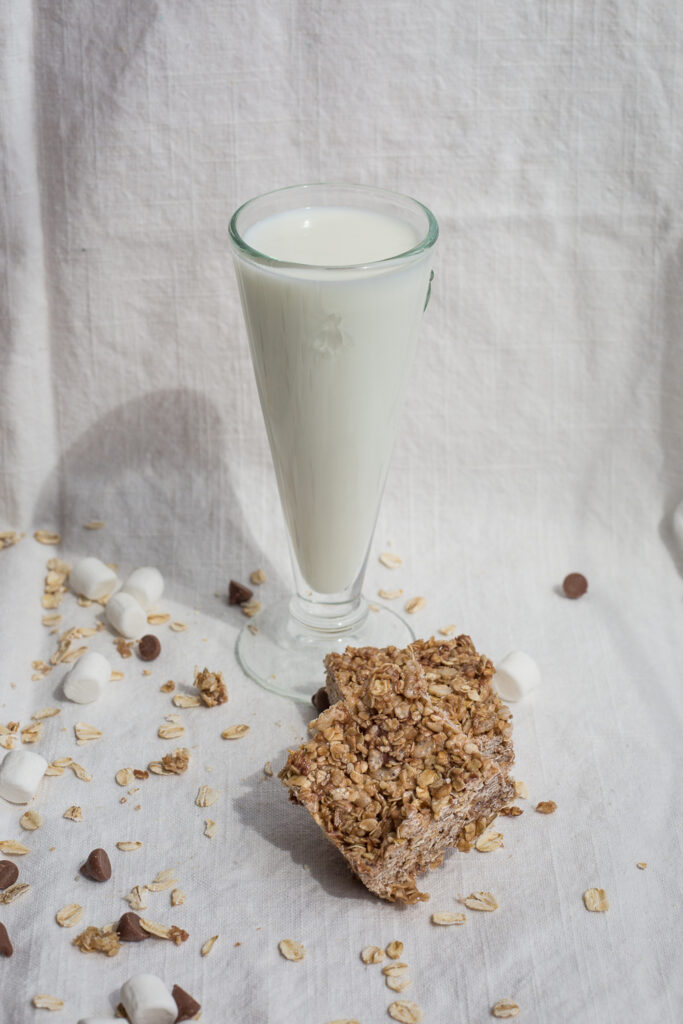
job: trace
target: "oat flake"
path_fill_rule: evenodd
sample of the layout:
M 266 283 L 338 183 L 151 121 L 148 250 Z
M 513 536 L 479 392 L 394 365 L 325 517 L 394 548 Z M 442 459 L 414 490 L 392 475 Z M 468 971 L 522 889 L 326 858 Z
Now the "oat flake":
M 301 943 L 295 940 L 287 939 L 279 941 L 279 951 L 284 958 L 290 961 L 297 962 L 303 960 L 305 953 L 305 948 Z
M 20 817 L 20 824 L 22 828 L 28 831 L 32 831 L 38 829 L 42 824 L 42 816 L 35 810 L 28 810 Z
M 483 891 L 475 892 L 464 898 L 460 897 L 460 901 L 470 909 L 478 911 L 489 912 L 495 911 L 498 907 L 498 903 L 493 894 Z
M 401 1000 L 392 1002 L 388 1008 L 388 1012 L 391 1017 L 402 1024 L 418 1024 L 422 1019 L 422 1012 L 420 1008 L 416 1003 Z
M 33 997 L 33 1007 L 56 1011 L 64 1009 L 64 1004 L 62 1000 L 51 995 L 43 994 L 38 994 Z
M 118 849 L 124 852 L 130 852 L 135 851 L 141 848 L 143 844 L 139 841 L 120 841 L 116 843 Z
M 233 740 L 241 738 L 249 732 L 250 727 L 245 724 L 237 724 L 227 728 L 221 732 L 221 738 L 228 740 Z
M 605 890 L 597 888 L 590 888 L 583 893 L 583 899 L 586 909 L 592 912 L 606 912 L 609 908 L 609 902 Z
M 365 964 L 377 964 L 382 962 L 385 958 L 385 954 L 382 948 L 372 945 L 366 947 L 362 950 L 360 955 L 362 960 Z
M 466 920 L 466 916 L 464 913 L 448 912 L 437 912 L 432 914 L 431 918 L 432 924 L 444 926 L 459 925 L 465 924 Z
M 518 1016 L 520 1012 L 520 1006 L 515 1002 L 508 999 L 504 999 L 498 1001 L 492 1008 L 492 1013 L 494 1017 L 502 1019 L 510 1018 Z
M 73 927 L 81 921 L 84 912 L 83 907 L 76 903 L 72 903 L 59 910 L 56 914 L 56 921 L 61 927 L 68 928 Z
M 27 855 L 30 849 L 20 842 L 12 840 L 4 840 L 0 842 L 0 852 L 6 855 L 15 856 Z
M 404 949 L 404 944 L 397 940 L 396 940 L 389 943 L 386 947 L 386 955 L 393 960 L 398 960 L 403 955 Z
M 386 552 L 379 555 L 379 562 L 385 567 L 389 569 L 396 569 L 403 565 L 402 560 L 398 555 L 391 552 Z
M 215 935 L 210 938 L 203 944 L 201 948 L 200 953 L 202 957 L 206 957 L 211 951 L 213 947 L 219 936 Z
M 480 852 L 490 852 L 503 847 L 503 837 L 502 833 L 495 831 L 487 831 L 477 838 L 475 845 L 476 850 Z

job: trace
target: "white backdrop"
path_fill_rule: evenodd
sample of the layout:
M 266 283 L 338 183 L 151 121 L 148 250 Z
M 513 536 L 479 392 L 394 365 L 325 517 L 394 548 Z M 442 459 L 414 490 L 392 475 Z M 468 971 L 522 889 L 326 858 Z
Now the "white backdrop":
M 670 512 L 683 495 L 683 180 L 680 9 L 675 0 L 618 0 L 614 3 L 414 0 L 268 0 L 263 3 L 167 0 L 2 0 L 0 46 L 2 331 L 0 375 L 0 526 L 28 533 L 17 547 L 0 552 L 0 721 L 22 721 L 46 703 L 62 707 L 35 748 L 49 756 L 76 755 L 95 777 L 46 779 L 36 802 L 45 825 L 23 834 L 17 808 L 0 807 L 0 838 L 24 839 L 32 850 L 19 864 L 31 891 L 0 911 L 17 951 L 0 965 L 2 1024 L 42 1019 L 29 1000 L 38 991 L 61 996 L 67 1021 L 114 1007 L 119 985 L 136 969 L 153 970 L 201 999 L 205 1022 L 382 1021 L 392 994 L 357 955 L 365 944 L 402 939 L 417 1001 L 428 1024 L 484 1023 L 496 999 L 514 997 L 528 1022 L 679 1021 L 683 985 L 680 968 L 681 584 L 683 557 L 671 539 Z M 328 179 L 366 182 L 414 194 L 433 209 L 441 226 L 434 285 L 373 549 L 393 544 L 405 568 L 391 575 L 372 558 L 366 592 L 394 584 L 428 599 L 413 625 L 424 636 L 453 621 L 495 660 L 514 647 L 530 651 L 542 666 L 546 687 L 515 710 L 517 775 L 529 785 L 530 800 L 521 818 L 502 820 L 504 851 L 451 856 L 427 881 L 432 903 L 402 910 L 365 895 L 262 764 L 280 766 L 308 716 L 243 678 L 232 655 L 241 616 L 214 595 L 261 565 L 268 575 L 264 604 L 290 587 L 287 550 L 227 244 L 227 219 L 240 201 L 283 184 Z M 148 678 L 137 661 L 120 661 L 106 633 L 89 642 L 126 674 L 98 705 L 80 710 L 59 701 L 60 669 L 33 683 L 31 663 L 54 650 L 39 607 L 47 549 L 30 537 L 41 526 L 61 532 L 63 558 L 94 552 L 122 568 L 156 563 L 168 578 L 166 607 L 189 631 L 159 630 L 165 650 Z M 171 911 L 166 893 L 150 896 L 148 916 L 191 932 L 182 948 L 153 939 L 109 959 L 76 951 L 53 913 L 72 900 L 84 904 L 87 925 L 117 920 L 128 888 L 174 866 L 187 903 Z M 169 747 L 155 732 L 171 706 L 158 687 L 167 677 L 188 685 L 199 662 L 224 669 L 232 698 L 225 709 L 183 712 L 193 763 L 182 779 L 152 778 L 123 806 L 113 776 L 120 766 L 141 767 Z M 494 891 L 501 909 L 452 930 L 432 928 L 428 916 L 478 888 Z M 86 853 L 97 844 L 111 849 L 115 876 L 105 887 L 73 878 Z M 587 574 L 589 595 L 570 603 L 556 589 L 569 570 Z M 612 906 L 606 915 L 587 914 L 580 898 L 588 886 L 605 887 Z M 80 719 L 104 729 L 102 741 L 76 748 L 71 727 Z M 309 951 L 301 964 L 285 963 L 276 946 L 285 936 L 301 940 Z M 221 801 L 205 814 L 192 801 L 203 781 L 221 789 Z M 220 741 L 220 729 L 237 721 L 252 725 L 239 744 Z M 69 597 L 62 627 L 95 621 Z M 546 819 L 532 810 L 539 799 L 555 799 L 559 811 Z M 138 854 L 117 853 L 116 840 L 142 839 Z M 60 817 L 75 802 L 84 808 L 80 825 Z M 212 841 L 201 834 L 209 813 L 220 826 Z M 208 959 L 198 949 L 215 932 L 221 936 Z M 102 532 L 82 530 L 92 518 L 107 522 Z

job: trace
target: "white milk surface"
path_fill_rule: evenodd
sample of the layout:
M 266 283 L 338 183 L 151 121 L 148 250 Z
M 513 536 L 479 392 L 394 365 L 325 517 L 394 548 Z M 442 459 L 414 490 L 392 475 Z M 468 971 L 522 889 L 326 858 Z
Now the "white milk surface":
M 399 255 L 420 241 L 412 226 L 396 218 L 356 209 L 326 207 L 282 213 L 256 223 L 244 235 L 251 247 L 273 258 L 310 265 L 302 268 L 262 265 L 238 254 L 236 265 L 257 382 L 284 511 L 300 571 L 313 592 L 337 595 L 353 584 L 363 566 L 374 525 L 393 444 L 399 411 L 414 353 L 429 280 L 431 253 L 430 249 L 393 266 L 363 269 L 351 266 Z

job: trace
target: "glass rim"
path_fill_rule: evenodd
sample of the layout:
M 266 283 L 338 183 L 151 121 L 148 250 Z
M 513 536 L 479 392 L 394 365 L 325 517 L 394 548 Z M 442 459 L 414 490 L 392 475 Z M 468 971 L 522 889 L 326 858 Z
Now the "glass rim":
M 418 200 L 409 195 L 366 184 L 330 181 L 332 182 L 316 182 L 285 186 L 254 196 L 240 205 L 232 215 L 229 225 L 229 236 L 236 249 L 249 258 L 259 263 L 274 267 L 313 270 L 353 270 L 382 267 L 418 255 L 432 247 L 437 240 L 439 233 L 438 223 L 430 209 Z M 244 240 L 237 227 L 237 220 L 244 210 L 258 201 L 292 191 L 321 189 L 323 188 L 341 188 L 360 192 L 364 191 L 389 198 L 407 200 L 426 215 L 428 224 L 427 232 L 417 244 L 408 249 L 390 257 L 353 264 L 311 264 L 279 259 L 262 252 L 252 247 Z

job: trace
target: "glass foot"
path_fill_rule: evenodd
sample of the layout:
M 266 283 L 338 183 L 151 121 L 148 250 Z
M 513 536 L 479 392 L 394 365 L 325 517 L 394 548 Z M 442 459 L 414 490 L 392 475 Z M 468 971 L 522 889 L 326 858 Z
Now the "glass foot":
M 269 691 L 308 704 L 312 696 L 325 681 L 324 656 L 334 650 L 343 652 L 347 646 L 404 647 L 415 639 L 413 631 L 403 619 L 386 607 L 378 607 L 377 612 L 370 609 L 364 622 L 350 632 L 342 634 L 306 630 L 293 620 L 290 614 L 290 597 L 270 606 L 256 616 L 242 629 L 237 642 L 237 657 L 242 668 L 254 681 Z

